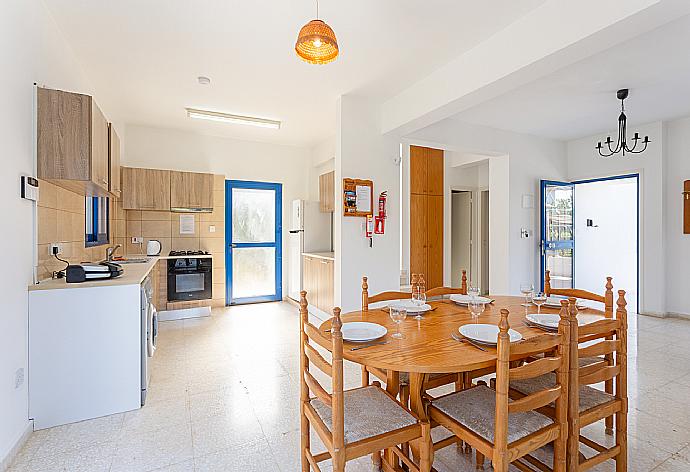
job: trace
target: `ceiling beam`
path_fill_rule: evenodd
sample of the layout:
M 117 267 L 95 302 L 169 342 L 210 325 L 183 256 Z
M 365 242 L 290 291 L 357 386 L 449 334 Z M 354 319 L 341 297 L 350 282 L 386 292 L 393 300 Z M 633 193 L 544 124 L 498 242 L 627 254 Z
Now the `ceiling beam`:
M 690 12 L 690 3 L 686 0 L 584 0 L 573 1 L 546 0 L 543 4 L 477 46 L 461 55 L 384 103 L 381 109 L 381 129 L 383 133 L 409 134 L 509 91 L 662 25 Z

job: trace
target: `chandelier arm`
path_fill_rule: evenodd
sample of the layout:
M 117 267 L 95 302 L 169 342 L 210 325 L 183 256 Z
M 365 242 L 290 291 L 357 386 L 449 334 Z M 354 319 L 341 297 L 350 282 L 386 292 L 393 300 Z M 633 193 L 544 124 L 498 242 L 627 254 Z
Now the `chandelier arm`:
M 636 146 L 637 145 L 633 146 L 633 150 L 629 150 L 629 152 L 635 154 L 639 154 L 645 151 L 646 150 L 649 143 L 649 141 L 645 141 L 647 142 L 644 142 L 644 148 L 643 148 L 639 150 L 635 151 Z

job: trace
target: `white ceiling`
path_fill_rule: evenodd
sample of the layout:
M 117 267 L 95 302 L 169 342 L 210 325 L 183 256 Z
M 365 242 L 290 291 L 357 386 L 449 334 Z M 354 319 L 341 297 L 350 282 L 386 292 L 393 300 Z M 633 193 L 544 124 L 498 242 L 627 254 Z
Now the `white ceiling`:
M 690 41 L 690 16 L 686 16 L 655 30 L 570 66 L 456 115 L 452 119 L 475 124 L 561 140 L 568 140 L 615 130 L 621 104 L 616 98 L 616 89 L 629 87 L 630 95 L 625 104 L 629 125 L 672 119 L 690 114 L 690 62 L 686 48 Z M 635 130 L 629 128 L 629 134 Z
M 185 129 L 237 138 L 297 145 L 312 144 L 335 134 L 335 104 L 338 96 L 347 93 L 366 95 L 382 101 L 408 86 L 541 4 L 545 0 L 494 0 L 487 2 L 472 0 L 321 0 L 320 16 L 335 29 L 341 52 L 337 61 L 323 67 L 300 62 L 293 51 L 298 29 L 315 15 L 315 0 L 116 0 L 44 0 L 92 80 L 99 102 L 113 121 Z M 281 120 L 284 127 L 278 131 L 235 125 L 200 122 L 186 118 L 183 110 L 186 106 Z M 196 79 L 200 75 L 211 77 L 212 85 L 205 87 L 198 85 Z

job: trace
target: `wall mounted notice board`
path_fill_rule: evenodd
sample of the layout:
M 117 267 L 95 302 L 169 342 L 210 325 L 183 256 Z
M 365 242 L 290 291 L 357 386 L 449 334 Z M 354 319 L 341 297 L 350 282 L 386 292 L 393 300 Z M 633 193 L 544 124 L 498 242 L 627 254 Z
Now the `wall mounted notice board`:
M 345 178 L 343 181 L 343 208 L 344 216 L 365 217 L 373 214 L 373 181 L 367 180 Z

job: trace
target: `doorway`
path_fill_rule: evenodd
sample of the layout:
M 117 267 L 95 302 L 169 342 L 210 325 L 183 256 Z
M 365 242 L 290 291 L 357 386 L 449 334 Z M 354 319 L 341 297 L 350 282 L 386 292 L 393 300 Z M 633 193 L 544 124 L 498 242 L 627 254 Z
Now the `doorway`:
M 542 288 L 545 269 L 552 270 L 552 286 L 560 288 L 580 288 L 596 293 L 602 293 L 607 275 L 613 277 L 614 290 L 626 289 L 629 312 L 637 312 L 639 288 L 639 175 L 633 174 L 572 182 L 573 183 L 542 181 Z
M 460 285 L 463 270 L 467 271 L 468 280 L 474 280 L 472 259 L 473 249 L 473 205 L 472 192 L 466 191 L 452 190 L 451 195 L 451 286 Z
M 226 301 L 228 305 L 282 300 L 282 184 L 249 181 L 229 180 L 226 183 L 226 278 Z

